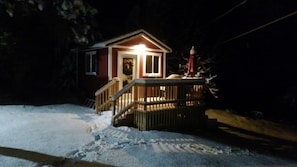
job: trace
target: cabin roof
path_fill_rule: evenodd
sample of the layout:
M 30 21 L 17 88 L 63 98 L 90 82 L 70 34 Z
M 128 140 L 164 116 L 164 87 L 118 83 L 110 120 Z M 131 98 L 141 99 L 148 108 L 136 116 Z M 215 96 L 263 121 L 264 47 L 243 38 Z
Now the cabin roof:
M 141 36 L 145 38 L 150 42 L 157 46 L 166 52 L 172 52 L 172 49 L 164 43 L 146 31 L 142 29 L 141 29 L 134 31 L 114 38 L 113 38 L 100 42 L 96 43 L 89 48 L 103 48 L 111 46 L 115 46 L 120 43 L 124 42 L 136 37 Z

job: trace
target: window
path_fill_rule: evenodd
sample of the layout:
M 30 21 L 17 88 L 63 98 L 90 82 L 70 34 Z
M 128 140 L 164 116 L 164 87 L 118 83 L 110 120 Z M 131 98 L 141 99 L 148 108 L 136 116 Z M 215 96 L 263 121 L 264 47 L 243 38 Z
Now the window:
M 92 51 L 90 52 L 86 52 L 85 55 L 85 74 L 88 75 L 96 75 L 98 72 L 98 56 L 96 55 L 96 51 Z
M 161 76 L 161 69 L 160 71 L 161 65 L 161 58 L 160 54 L 156 54 L 157 53 L 153 54 L 149 54 L 145 56 L 144 61 L 144 76 L 152 77 L 156 77 Z

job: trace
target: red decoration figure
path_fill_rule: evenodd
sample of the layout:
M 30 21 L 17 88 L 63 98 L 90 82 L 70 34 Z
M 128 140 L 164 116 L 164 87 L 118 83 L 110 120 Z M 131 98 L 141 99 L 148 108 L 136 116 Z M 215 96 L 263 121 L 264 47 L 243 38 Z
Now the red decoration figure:
M 195 65 L 195 50 L 193 45 L 190 51 L 190 55 L 188 65 L 188 76 L 192 76 L 191 77 L 195 76 L 196 72 Z

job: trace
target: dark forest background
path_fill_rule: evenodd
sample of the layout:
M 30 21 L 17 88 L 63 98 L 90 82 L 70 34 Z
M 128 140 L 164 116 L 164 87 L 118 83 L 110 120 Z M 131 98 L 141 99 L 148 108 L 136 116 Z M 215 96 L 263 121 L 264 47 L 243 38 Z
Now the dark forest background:
M 297 117 L 297 67 L 295 59 L 297 52 L 297 3 L 291 0 L 187 0 L 183 1 L 157 0 L 127 0 L 123 1 L 111 0 L 106 1 L 58 0 L 49 1 L 35 0 L 26 0 L 13 2 L 2 0 L 0 4 L 0 91 L 3 104 L 10 100 L 27 100 L 34 96 L 38 96 L 55 92 L 75 92 L 75 83 L 74 61 L 70 53 L 70 49 L 83 47 L 102 40 L 139 29 L 144 29 L 171 47 L 173 51 L 168 57 L 168 75 L 172 73 L 178 73 L 178 63 L 186 64 L 184 57 L 188 56 L 191 46 L 195 46 L 198 55 L 205 59 L 212 57 L 215 61 L 213 68 L 214 73 L 218 75 L 216 82 L 219 91 L 213 107 L 230 108 L 243 112 L 253 110 L 259 110 L 269 115 L 280 116 L 284 115 Z

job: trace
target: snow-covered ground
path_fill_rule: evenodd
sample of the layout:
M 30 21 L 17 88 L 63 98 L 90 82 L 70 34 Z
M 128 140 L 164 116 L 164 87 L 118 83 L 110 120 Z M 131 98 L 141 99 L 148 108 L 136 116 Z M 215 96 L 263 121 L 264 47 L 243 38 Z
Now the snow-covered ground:
M 233 146 L 213 141 L 198 135 L 194 135 L 171 132 L 155 131 L 138 131 L 137 129 L 129 127 L 110 127 L 111 111 L 104 112 L 100 115 L 96 115 L 93 110 L 86 107 L 70 104 L 56 105 L 33 106 L 27 105 L 6 105 L 0 106 L 0 148 L 14 148 L 57 156 L 70 158 L 76 161 L 81 160 L 97 162 L 118 166 L 144 166 L 148 167 L 163 166 L 297 166 L 297 161 L 261 154 L 249 149 Z M 2 155 L 0 149 L 0 162 L 1 166 L 13 167 L 16 166 L 41 166 L 35 162 Z M 212 117 L 217 112 L 212 112 Z
M 66 104 L 64 105 L 52 105 L 40 106 L 18 105 L 0 106 L 0 146 L 5 147 L 16 148 L 59 156 L 64 156 L 68 153 L 76 149 L 83 144 L 91 142 L 93 139 L 89 129 L 90 125 L 88 124 L 97 118 L 90 109 L 74 105 Z M 34 166 L 32 163 L 13 158 L 0 156 L 0 161 L 3 166 Z

